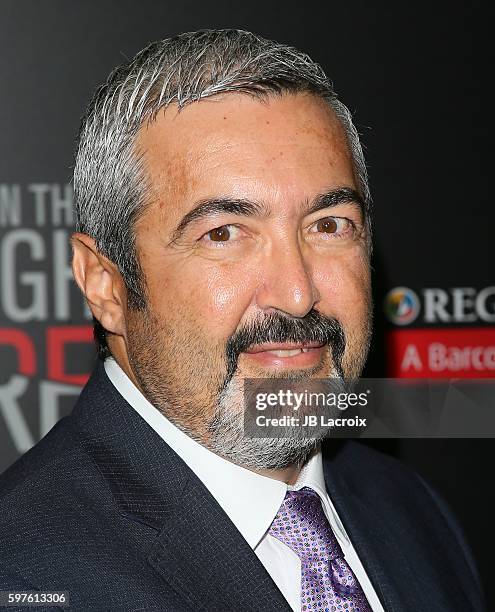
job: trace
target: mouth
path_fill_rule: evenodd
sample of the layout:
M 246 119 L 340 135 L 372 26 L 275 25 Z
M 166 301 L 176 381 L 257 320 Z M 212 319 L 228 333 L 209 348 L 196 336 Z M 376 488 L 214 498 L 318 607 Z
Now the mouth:
M 283 367 L 310 367 L 316 365 L 322 358 L 327 345 L 325 343 L 309 342 L 301 343 L 269 343 L 258 345 L 251 347 L 244 352 L 248 359 L 264 366 Z

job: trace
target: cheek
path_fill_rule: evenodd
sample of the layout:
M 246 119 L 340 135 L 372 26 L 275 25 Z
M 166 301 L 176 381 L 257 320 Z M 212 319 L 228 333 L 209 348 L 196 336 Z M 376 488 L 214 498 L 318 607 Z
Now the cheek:
M 361 324 L 369 315 L 371 299 L 370 274 L 369 261 L 366 255 L 361 251 L 337 257 L 320 262 L 314 272 L 315 284 L 319 292 L 321 308 L 324 314 L 333 315 L 348 329 Z
M 180 273 L 166 283 L 167 288 L 162 303 L 157 305 L 164 316 L 190 320 L 196 327 L 205 330 L 205 336 L 225 339 L 234 332 L 252 300 L 255 291 L 257 279 L 255 271 L 245 265 L 231 266 L 223 266 L 216 264 L 212 266 L 198 266 L 197 262 L 190 267 L 186 265 L 182 266 Z

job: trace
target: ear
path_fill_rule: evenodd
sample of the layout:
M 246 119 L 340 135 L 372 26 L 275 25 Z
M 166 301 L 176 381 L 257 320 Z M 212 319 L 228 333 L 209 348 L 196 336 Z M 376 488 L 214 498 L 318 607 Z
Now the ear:
M 107 331 L 125 337 L 125 309 L 127 297 L 125 285 L 117 266 L 97 250 L 95 241 L 87 235 L 82 233 L 74 233 L 71 238 L 73 252 L 72 269 L 75 280 L 85 297 L 93 315 Z

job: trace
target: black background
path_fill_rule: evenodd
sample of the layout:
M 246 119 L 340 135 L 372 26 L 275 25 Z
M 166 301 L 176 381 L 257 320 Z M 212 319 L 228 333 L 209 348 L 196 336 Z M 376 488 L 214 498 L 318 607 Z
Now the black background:
M 375 205 L 374 290 L 377 304 L 375 341 L 366 373 L 383 377 L 385 356 L 382 339 L 384 324 L 380 306 L 384 293 L 391 287 L 482 287 L 493 283 L 492 231 L 495 215 L 489 193 L 492 177 L 487 165 L 490 85 L 493 76 L 488 54 L 490 43 L 487 12 L 480 2 L 391 3 L 353 2 L 180 2 L 142 0 L 54 1 L 4 1 L 0 5 L 0 183 L 63 182 L 70 180 L 74 146 L 79 120 L 92 92 L 114 66 L 131 57 L 148 42 L 184 31 L 210 27 L 240 27 L 300 48 L 320 62 L 353 113 L 365 147 Z M 493 440 L 402 440 L 371 443 L 408 463 L 434 484 L 455 510 L 475 551 L 491 608 L 495 602 L 493 582 L 490 578 L 492 533 L 490 491 L 492 484 Z M 0 469 L 6 467 L 0 446 Z M 9 325 L 2 313 L 1 325 Z

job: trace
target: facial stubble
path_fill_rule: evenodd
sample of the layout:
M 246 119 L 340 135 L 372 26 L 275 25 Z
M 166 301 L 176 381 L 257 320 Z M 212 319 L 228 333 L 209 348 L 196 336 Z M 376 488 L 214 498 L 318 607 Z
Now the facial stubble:
M 324 435 L 309 438 L 300 430 L 293 428 L 278 438 L 258 438 L 246 436 L 244 430 L 244 411 L 243 380 L 238 363 L 240 355 L 252 339 L 258 343 L 272 341 L 311 341 L 323 335 L 312 331 L 320 316 L 314 312 L 302 327 L 299 320 L 282 316 L 253 323 L 235 332 L 226 343 L 211 345 L 204 341 L 204 330 L 191 325 L 180 333 L 179 326 L 161 321 L 148 309 L 132 312 L 128 327 L 128 351 L 130 364 L 145 397 L 167 418 L 190 437 L 219 455 L 239 465 L 252 469 L 282 469 L 290 465 L 302 464 L 320 442 Z M 342 363 L 346 340 L 342 328 L 336 320 L 323 318 L 330 325 L 332 338 L 322 361 L 310 370 L 287 370 L 283 375 L 262 370 L 248 373 L 250 377 L 302 379 L 316 377 L 346 378 Z M 348 375 L 354 377 L 363 366 L 368 349 L 370 329 L 359 330 L 362 342 L 354 346 L 354 354 L 348 360 Z

